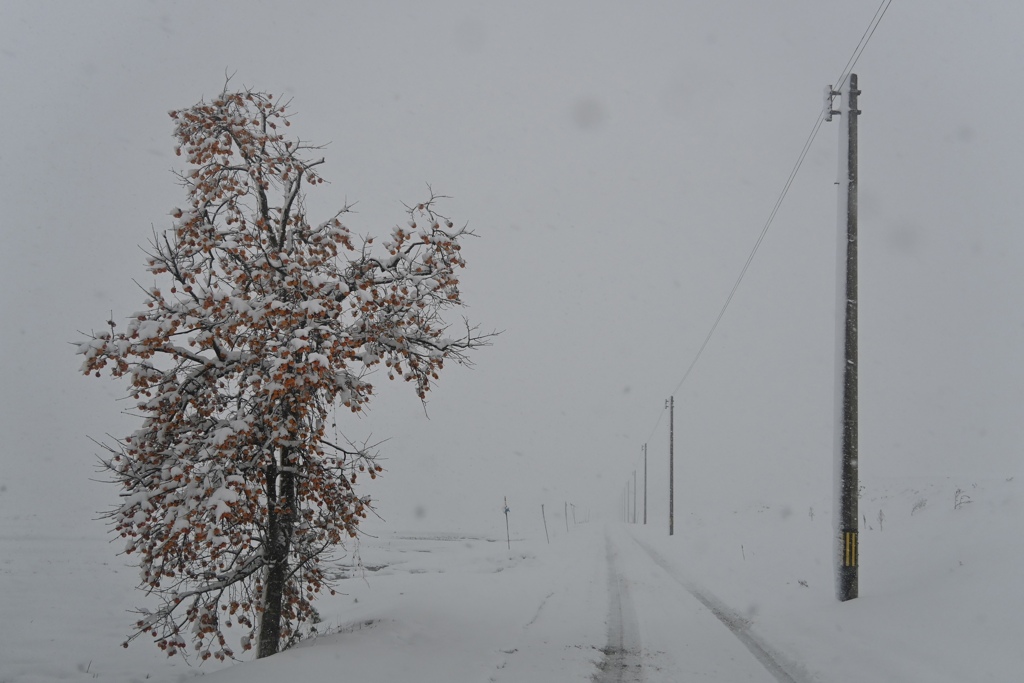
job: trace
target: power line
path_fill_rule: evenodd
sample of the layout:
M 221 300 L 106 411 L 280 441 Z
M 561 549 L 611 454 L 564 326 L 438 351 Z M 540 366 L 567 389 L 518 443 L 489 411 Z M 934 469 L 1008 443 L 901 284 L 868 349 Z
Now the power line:
M 657 421 L 654 426 L 654 427 L 651 431 L 650 435 L 644 443 L 649 443 L 653 437 L 659 425 L 665 414 L 667 407 L 665 407 L 660 413 Z
M 750 253 L 714 322 L 693 360 L 674 390 L 671 395 L 676 394 L 689 376 L 707 346 L 735 295 L 769 229 L 772 224 L 796 177 L 824 120 L 824 114 L 820 112 L 793 168 Z
M 892 0 L 882 0 L 882 1 L 861 37 L 861 38 L 843 69 L 840 75 L 836 80 L 835 90 L 841 90 L 846 81 L 888 9 L 891 4 Z
M 825 112 L 820 110 L 795 164 L 792 169 L 751 251 L 713 324 L 683 376 L 673 391 L 673 396 L 677 393 L 688 378 L 702 355 L 732 301 L 756 254 L 784 201 L 825 119 Z M 841 87 L 856 64 L 893 0 L 883 0 L 850 57 L 836 87 Z
M 756 254 L 784 201 L 826 117 L 826 111 L 820 110 L 818 115 L 779 196 L 776 201 L 750 253 L 714 322 L 692 361 L 671 395 L 675 395 L 687 380 L 703 353 L 724 316 Z M 836 81 L 835 89 L 841 89 L 863 53 L 889 8 L 893 0 L 883 0 L 880 4 Z M 649 443 L 659 427 L 667 409 L 663 408 L 645 443 Z

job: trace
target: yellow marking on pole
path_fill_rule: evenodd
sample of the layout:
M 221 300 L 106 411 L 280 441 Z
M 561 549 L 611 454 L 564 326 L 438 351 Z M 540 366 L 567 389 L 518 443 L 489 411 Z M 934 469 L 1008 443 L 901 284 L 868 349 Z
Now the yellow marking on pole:
M 858 545 L 857 532 L 852 532 L 848 531 L 844 532 L 844 566 L 849 567 L 856 567 L 858 560 Z

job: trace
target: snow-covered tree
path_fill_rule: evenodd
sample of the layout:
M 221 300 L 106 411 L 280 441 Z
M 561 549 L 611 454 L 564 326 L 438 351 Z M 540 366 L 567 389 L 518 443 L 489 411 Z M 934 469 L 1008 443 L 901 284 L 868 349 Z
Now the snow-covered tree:
M 349 207 L 315 225 L 307 219 L 303 189 L 323 184 L 314 146 L 282 134 L 290 123 L 285 102 L 265 92 L 225 92 L 213 100 L 171 113 L 178 152 L 189 164 L 177 177 L 189 196 L 186 208 L 173 209 L 174 225 L 151 240 L 147 267 L 160 284 L 145 288 L 145 307 L 122 326 L 108 320 L 109 330 L 89 335 L 78 345 L 83 373 L 127 378 L 142 425 L 134 434 L 107 445 L 103 464 L 121 490 L 119 504 L 109 512 L 113 528 L 141 568 L 140 587 L 158 599 L 157 609 L 143 609 L 127 642 L 147 633 L 170 655 L 192 648 L 201 659 L 233 657 L 233 641 L 263 657 L 274 653 L 313 612 L 313 598 L 330 587 L 323 563 L 332 549 L 355 535 L 371 501 L 354 490 L 358 474 L 375 478 L 381 470 L 367 444 L 328 441 L 336 410 L 359 413 L 373 396 L 372 371 L 409 382 L 423 400 L 446 362 L 468 363 L 467 353 L 489 341 L 466 322 L 453 334 L 442 313 L 461 304 L 457 271 L 465 266 L 459 240 L 471 233 L 438 212 L 436 195 L 407 208 L 407 221 L 393 228 L 377 249 L 372 238 L 356 239 L 340 220 Z M 232 625 L 242 632 L 229 639 Z

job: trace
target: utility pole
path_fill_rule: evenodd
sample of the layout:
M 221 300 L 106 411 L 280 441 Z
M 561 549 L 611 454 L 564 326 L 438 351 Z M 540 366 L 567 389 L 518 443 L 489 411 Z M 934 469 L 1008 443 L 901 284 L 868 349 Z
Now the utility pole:
M 647 525 L 647 446 L 646 442 L 643 446 L 644 458 L 644 495 L 643 518 L 643 524 Z
M 831 120 L 833 114 L 845 115 L 846 120 L 840 128 L 839 179 L 838 206 L 836 376 L 834 466 L 834 501 L 836 596 L 840 602 L 858 598 L 858 348 L 857 325 L 858 316 L 857 243 L 858 129 L 858 80 L 856 74 L 850 74 L 843 93 L 828 87 L 826 120 Z M 843 111 L 833 110 L 832 105 L 835 96 L 842 97 Z
M 674 535 L 674 395 L 668 401 L 670 416 L 669 437 L 669 536 Z

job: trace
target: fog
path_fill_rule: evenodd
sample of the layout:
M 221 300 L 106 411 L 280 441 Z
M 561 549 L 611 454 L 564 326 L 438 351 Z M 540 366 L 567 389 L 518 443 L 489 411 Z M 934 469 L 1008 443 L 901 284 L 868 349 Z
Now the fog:
M 385 477 L 364 487 L 389 526 L 501 528 L 506 495 L 515 525 L 537 524 L 541 502 L 559 515 L 567 501 L 595 516 L 615 517 L 648 442 L 651 522 L 666 523 L 668 434 L 664 400 L 675 395 L 676 513 L 721 513 L 758 499 L 800 507 L 831 486 L 838 120 L 823 126 L 721 323 L 686 382 L 679 385 L 735 283 L 820 112 L 824 87 L 835 82 L 878 6 L 876 1 L 553 3 L 6 2 L 0 24 L 0 89 L 4 96 L 0 172 L 5 264 L 1 271 L 4 465 L 0 486 L 9 510 L 70 533 L 97 532 L 96 512 L 115 502 L 115 488 L 95 482 L 96 440 L 135 429 L 117 381 L 81 377 L 71 341 L 141 307 L 147 275 L 139 246 L 170 224 L 169 212 L 184 197 L 171 172 L 177 165 L 167 112 L 215 95 L 229 82 L 291 97 L 295 135 L 324 144 L 326 184 L 307 196 L 312 219 L 356 201 L 347 225 L 359 234 L 384 234 L 430 186 L 448 196 L 443 210 L 474 228 L 462 289 L 471 321 L 504 332 L 467 368 L 448 368 L 424 409 L 409 387 L 386 382 L 367 415 L 338 424 L 348 438 L 381 440 Z M 1024 425 L 1023 233 L 1019 225 L 1024 137 L 1020 128 L 1023 8 L 1012 3 L 894 1 L 860 60 L 860 467 L 866 483 L 877 477 L 949 474 L 1008 477 L 1018 473 Z

